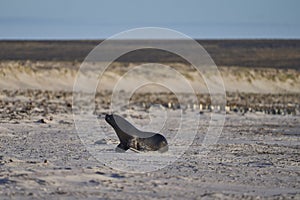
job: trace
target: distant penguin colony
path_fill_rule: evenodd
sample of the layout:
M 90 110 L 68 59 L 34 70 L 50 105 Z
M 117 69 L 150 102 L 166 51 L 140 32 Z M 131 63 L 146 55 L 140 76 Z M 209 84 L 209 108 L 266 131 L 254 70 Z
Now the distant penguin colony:
M 130 149 L 143 152 L 150 151 L 157 151 L 162 153 L 168 151 L 168 144 L 166 138 L 162 135 L 157 133 L 140 131 L 129 122 L 122 117 L 118 115 L 114 114 L 109 115 L 108 113 L 105 117 L 106 122 L 112 126 L 116 133 L 120 141 L 120 144 L 116 147 L 116 151 L 119 152 L 124 152 Z

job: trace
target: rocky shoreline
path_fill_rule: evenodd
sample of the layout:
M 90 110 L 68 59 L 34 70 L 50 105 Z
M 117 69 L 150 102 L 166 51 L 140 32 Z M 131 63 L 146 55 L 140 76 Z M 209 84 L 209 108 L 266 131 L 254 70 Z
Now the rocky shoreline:
M 226 106 L 214 105 L 211 104 L 210 95 L 207 94 L 197 95 L 198 103 L 190 101 L 185 105 L 180 105 L 177 98 L 174 94 L 161 92 L 162 93 L 145 93 L 132 96 L 130 103 L 123 109 L 129 109 L 132 107 L 137 107 L 146 111 L 152 106 L 159 104 L 168 109 L 187 109 L 202 113 L 203 112 L 219 112 L 226 111 L 228 114 L 233 113 L 241 113 L 239 114 L 251 113 L 277 115 L 300 115 L 300 94 L 258 94 L 236 93 L 226 93 Z M 72 114 L 72 107 L 73 93 L 69 91 L 52 91 L 30 90 L 2 90 L 0 93 L 1 98 L 0 103 L 2 118 L 19 119 L 27 118 L 31 116 L 45 116 L 53 114 Z M 104 92 L 98 92 L 95 96 L 95 113 L 101 114 L 106 108 L 108 110 L 111 102 L 112 94 L 111 90 Z M 184 94 L 180 94 L 186 98 L 193 95 Z

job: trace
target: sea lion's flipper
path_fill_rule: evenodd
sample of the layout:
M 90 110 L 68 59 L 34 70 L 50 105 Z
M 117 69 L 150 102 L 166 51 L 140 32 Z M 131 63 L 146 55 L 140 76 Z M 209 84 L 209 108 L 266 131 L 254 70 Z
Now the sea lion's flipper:
M 130 148 L 128 146 L 122 143 L 121 143 L 116 147 L 115 151 L 118 152 L 119 152 L 121 153 L 126 151 Z
M 160 153 L 164 153 L 168 151 L 168 145 L 162 147 L 158 150 Z

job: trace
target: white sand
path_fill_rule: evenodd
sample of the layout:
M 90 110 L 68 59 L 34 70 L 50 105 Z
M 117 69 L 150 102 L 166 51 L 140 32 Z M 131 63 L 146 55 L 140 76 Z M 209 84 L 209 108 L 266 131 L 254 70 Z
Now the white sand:
M 1 152 L 0 167 L 1 171 L 0 184 L 0 197 L 5 198 L 85 198 L 142 199 L 162 198 L 187 199 L 203 197 L 210 199 L 221 198 L 243 199 L 247 198 L 251 199 L 260 198 L 300 198 L 299 169 L 299 117 L 258 116 L 253 114 L 243 116 L 233 115 L 227 115 L 226 122 L 218 144 L 214 145 L 207 156 L 201 156 L 200 150 L 202 141 L 208 126 L 209 114 L 201 115 L 201 125 L 193 143 L 188 150 L 173 163 L 153 172 L 145 173 L 133 173 L 129 171 L 110 169 L 113 165 L 109 160 L 114 161 L 114 156 L 109 159 L 103 160 L 91 156 L 79 139 L 73 124 L 63 123 L 61 122 L 72 122 L 72 115 L 53 115 L 53 122 L 46 124 L 34 123 L 35 119 L 21 121 L 19 124 L 12 124 L 8 121 L 1 121 Z M 124 159 L 119 161 L 115 168 L 119 168 L 121 162 L 127 170 L 130 164 L 141 169 L 148 168 L 131 159 L 137 157 L 135 152 L 129 152 L 119 155 Z M 116 144 L 112 143 L 94 143 L 95 149 L 111 148 L 112 153 Z M 100 119 L 102 129 L 113 134 L 113 130 L 103 123 L 104 119 Z M 186 115 L 194 115 L 189 110 Z M 95 142 L 100 138 L 95 137 Z M 168 157 L 168 153 L 162 157 Z

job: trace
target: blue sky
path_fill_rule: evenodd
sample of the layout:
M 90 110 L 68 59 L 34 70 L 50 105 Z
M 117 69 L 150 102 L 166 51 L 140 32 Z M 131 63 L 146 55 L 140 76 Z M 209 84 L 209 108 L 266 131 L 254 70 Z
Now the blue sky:
M 174 29 L 194 38 L 206 39 L 215 38 L 296 38 L 300 39 L 300 1 L 296 0 L 205 0 L 207 1 L 193 0 L 180 1 L 172 0 L 103 0 L 105 1 L 97 0 L 53 0 L 49 1 L 43 0 L 0 0 L 0 39 L 104 39 L 125 30 L 141 27 L 161 27 Z

